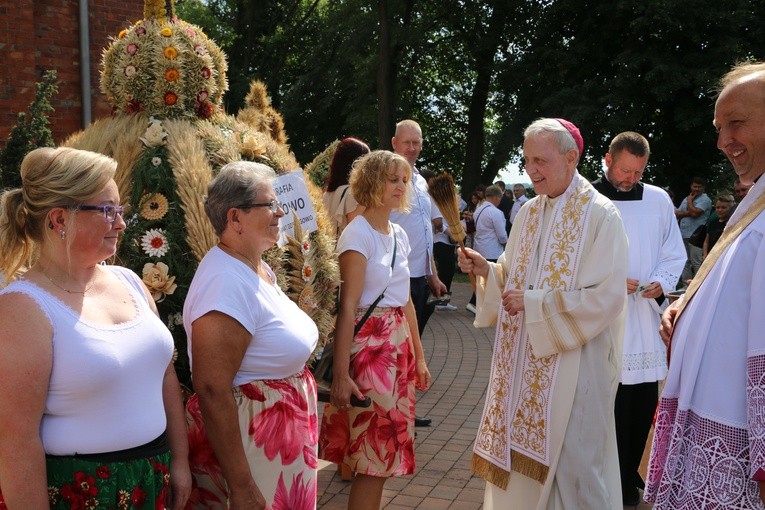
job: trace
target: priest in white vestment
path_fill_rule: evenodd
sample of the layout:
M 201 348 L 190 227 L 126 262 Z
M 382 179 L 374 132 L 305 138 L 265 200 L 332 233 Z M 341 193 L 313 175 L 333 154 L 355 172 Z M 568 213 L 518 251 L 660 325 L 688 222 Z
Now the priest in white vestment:
M 765 63 L 739 65 L 723 77 L 714 115 L 714 124 L 718 132 L 717 147 L 725 153 L 743 184 L 755 183 L 729 220 L 722 235 L 703 263 L 684 296 L 669 307 L 662 317 L 662 337 L 670 342 L 670 366 L 659 405 L 644 498 L 654 504 L 654 510 L 729 509 L 762 509 L 765 484 L 765 213 L 765 139 Z
M 462 271 L 473 271 L 477 278 L 477 301 L 476 328 L 497 324 L 489 387 L 474 449 L 473 470 L 487 480 L 484 509 L 622 509 L 613 410 L 616 388 L 619 383 L 627 271 L 627 240 L 618 209 L 575 171 L 584 146 L 578 128 L 564 119 L 538 119 L 524 131 L 525 168 L 538 195 L 522 207 L 503 255 L 493 264 L 471 249 L 458 255 Z
M 615 408 L 616 430 L 623 500 L 624 506 L 636 506 L 640 501 L 639 489 L 644 488 L 644 483 L 638 471 L 658 401 L 658 383 L 665 378 L 667 368 L 666 349 L 659 335 L 659 324 L 662 311 L 668 304 L 665 294 L 674 290 L 684 267 L 687 255 L 674 212 L 674 206 L 666 191 L 640 181 L 650 155 L 649 141 L 639 133 L 628 131 L 615 135 L 605 156 L 605 175 L 592 183 L 596 190 L 611 200 L 620 211 L 629 242 L 627 289 L 627 307 L 623 348 L 621 380 L 616 396 Z

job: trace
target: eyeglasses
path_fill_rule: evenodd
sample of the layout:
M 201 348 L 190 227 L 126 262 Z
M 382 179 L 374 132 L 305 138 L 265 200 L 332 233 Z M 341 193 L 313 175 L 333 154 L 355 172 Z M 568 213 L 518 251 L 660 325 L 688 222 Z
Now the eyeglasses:
M 104 214 L 104 218 L 106 223 L 113 223 L 116 219 L 117 215 L 123 216 L 125 210 L 125 206 L 103 205 L 81 205 L 76 209 L 80 210 L 91 211 L 100 211 Z
M 252 203 L 238 206 L 237 208 L 242 209 L 248 209 L 256 207 L 265 207 L 269 208 L 272 213 L 275 214 L 281 209 L 282 209 L 280 203 L 276 200 L 272 200 L 268 202 Z

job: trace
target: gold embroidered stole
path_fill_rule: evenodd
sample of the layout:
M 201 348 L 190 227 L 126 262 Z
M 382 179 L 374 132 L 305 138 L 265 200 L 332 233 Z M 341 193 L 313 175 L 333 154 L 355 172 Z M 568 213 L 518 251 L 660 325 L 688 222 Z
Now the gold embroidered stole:
M 539 358 L 533 355 L 526 330 L 524 311 L 511 316 L 500 306 L 489 385 L 483 413 L 474 449 L 472 468 L 474 472 L 496 486 L 506 489 L 512 469 L 544 484 L 549 471 L 551 450 L 550 431 L 551 402 L 560 361 L 558 354 Z M 547 197 L 537 197 L 529 201 L 528 212 L 520 226 L 521 235 L 513 253 L 506 253 L 508 268 L 505 289 L 528 289 L 531 264 L 536 265 L 534 289 L 572 290 L 577 276 L 595 190 L 585 179 L 576 172 L 571 184 L 554 208 L 546 232 L 542 232 Z M 579 343 L 578 338 L 566 338 L 556 335 L 556 343 L 562 344 Z M 518 382 L 518 388 L 514 388 L 514 377 L 520 366 L 521 375 Z M 540 242 L 544 243 L 539 260 L 534 260 Z M 513 395 L 518 395 L 517 401 L 512 409 Z
M 684 296 L 682 302 L 674 320 L 675 324 L 696 292 L 721 256 L 747 226 L 765 210 L 765 194 L 761 194 L 749 209 L 737 223 L 730 228 L 724 230 L 720 238 L 704 260 L 697 273 L 692 280 Z

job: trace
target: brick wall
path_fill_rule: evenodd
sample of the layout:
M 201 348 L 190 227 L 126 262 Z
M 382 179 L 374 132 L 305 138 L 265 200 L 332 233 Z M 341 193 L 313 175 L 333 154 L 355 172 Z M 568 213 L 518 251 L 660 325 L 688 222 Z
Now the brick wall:
M 55 111 L 50 118 L 54 139 L 58 143 L 82 128 L 82 103 L 81 99 L 78 0 L 17 0 L 13 2 L 3 2 L 0 6 L 0 147 L 3 147 L 20 111 L 26 111 L 35 94 L 35 82 L 39 81 L 46 70 L 55 69 L 58 75 L 59 91 L 51 101 Z M 89 8 L 90 55 L 91 75 L 90 84 L 93 120 L 110 114 L 110 109 L 99 89 L 99 75 L 101 55 L 109 40 L 130 24 L 143 17 L 143 2 L 139 0 L 87 0 Z

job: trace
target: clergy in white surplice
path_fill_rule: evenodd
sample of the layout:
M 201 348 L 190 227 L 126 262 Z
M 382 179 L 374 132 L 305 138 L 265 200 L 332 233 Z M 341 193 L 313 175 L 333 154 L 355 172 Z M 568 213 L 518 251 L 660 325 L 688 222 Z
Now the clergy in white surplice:
M 765 212 L 765 129 L 765 63 L 739 64 L 723 77 L 715 107 L 714 124 L 718 132 L 717 146 L 728 158 L 742 183 L 754 185 L 736 209 L 684 295 L 663 313 L 660 335 L 670 343 L 669 370 L 659 404 L 644 497 L 657 510 L 727 509 L 762 509 L 765 489 Z
M 625 131 L 614 137 L 605 156 L 605 174 L 591 184 L 602 194 L 611 199 L 620 211 L 629 242 L 628 268 L 626 285 L 628 294 L 622 362 L 621 383 L 617 391 L 615 406 L 616 429 L 623 500 L 625 507 L 639 504 L 639 489 L 645 486 L 638 472 L 658 400 L 658 382 L 664 379 L 667 370 L 666 349 L 659 335 L 660 316 L 667 303 L 665 294 L 674 290 L 686 262 L 686 252 L 674 212 L 674 207 L 667 193 L 660 188 L 640 182 L 650 155 L 649 141 L 637 132 Z
M 476 328 L 497 324 L 489 386 L 474 449 L 472 469 L 487 480 L 484 509 L 616 509 L 622 507 L 613 408 L 620 373 L 627 270 L 627 240 L 618 209 L 577 173 L 576 166 L 583 149 L 582 137 L 575 125 L 562 119 L 538 119 L 524 131 L 525 168 L 538 195 L 525 204 L 518 215 L 505 250 L 496 263 L 490 263 L 472 249 L 458 255 L 461 270 L 474 272 L 477 282 Z

